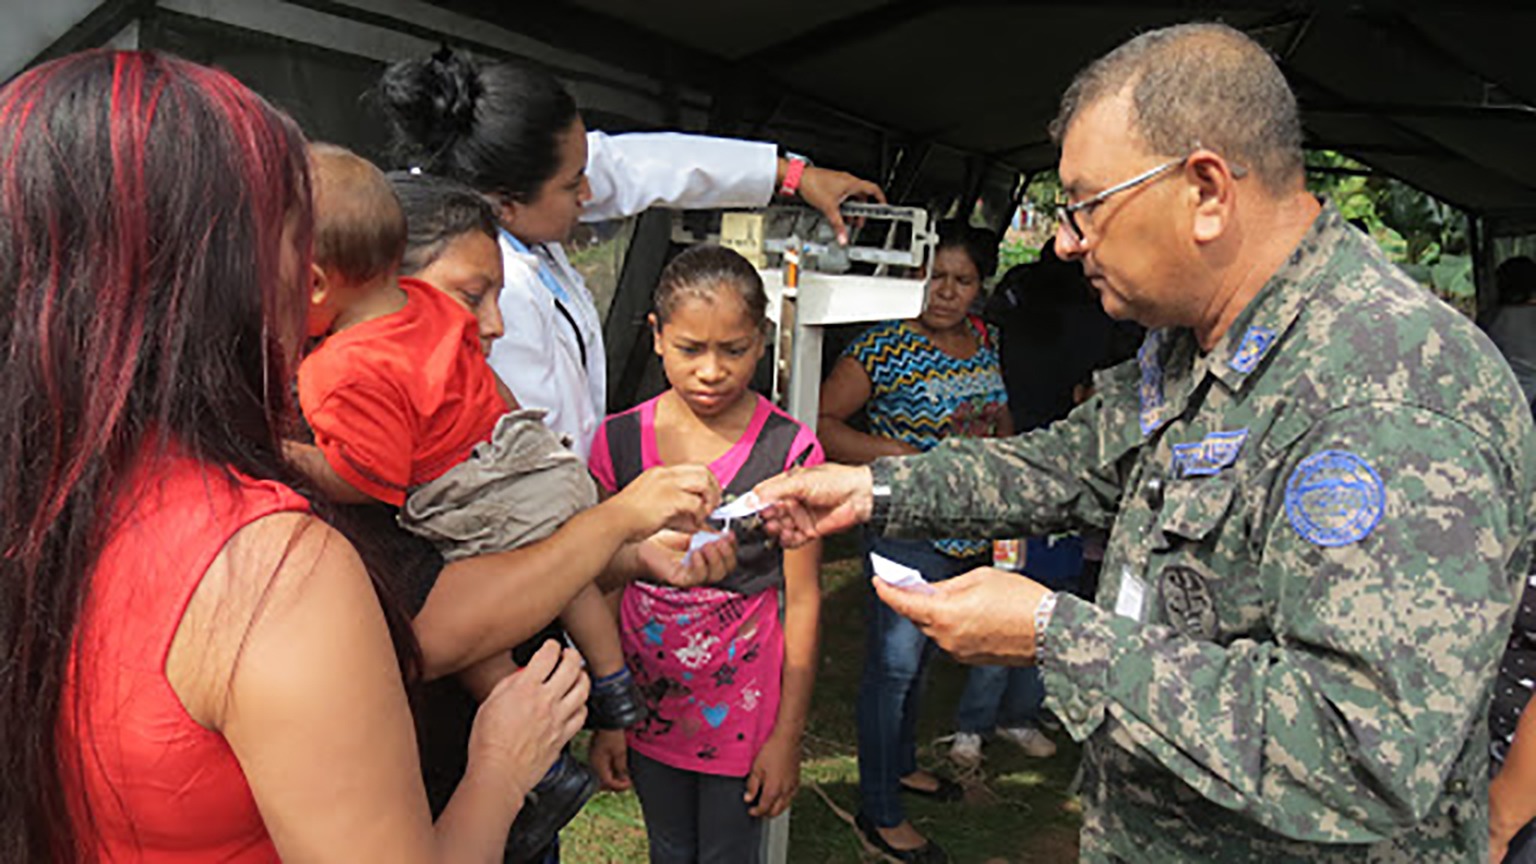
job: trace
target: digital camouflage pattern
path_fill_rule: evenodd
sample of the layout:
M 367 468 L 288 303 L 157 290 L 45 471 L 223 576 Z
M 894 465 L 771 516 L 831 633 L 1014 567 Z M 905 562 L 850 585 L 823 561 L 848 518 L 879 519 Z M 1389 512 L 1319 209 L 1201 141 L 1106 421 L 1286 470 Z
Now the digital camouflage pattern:
M 1186 330 L 1153 331 L 1137 360 L 1098 374 L 1096 395 L 1059 424 L 1016 439 L 951 441 L 923 456 L 876 462 L 875 480 L 892 484 L 888 534 L 1018 536 L 1094 527 L 1112 531 L 1096 605 L 1062 596 L 1045 636 L 1041 665 L 1050 704 L 1084 748 L 1082 857 L 1088 861 L 1326 861 L 1479 862 L 1486 859 L 1487 711 L 1495 671 L 1536 526 L 1536 436 L 1512 374 L 1476 327 L 1403 275 L 1328 205 L 1297 249 L 1207 356 Z

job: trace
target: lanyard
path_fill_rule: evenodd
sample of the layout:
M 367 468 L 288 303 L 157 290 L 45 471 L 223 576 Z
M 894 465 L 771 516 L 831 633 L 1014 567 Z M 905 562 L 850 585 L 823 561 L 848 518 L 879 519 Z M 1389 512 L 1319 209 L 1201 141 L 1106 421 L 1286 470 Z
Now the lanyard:
M 528 246 L 504 229 L 500 229 L 501 236 L 518 252 L 525 255 L 532 255 L 538 262 L 537 272 L 540 280 L 557 300 L 566 303 L 570 303 L 571 299 L 568 292 L 556 277 L 542 256 L 535 254 Z
M 533 253 L 529 247 L 505 229 L 500 229 L 500 234 L 516 252 L 526 255 L 532 255 L 538 262 L 537 273 L 540 280 L 551 293 L 557 310 L 569 325 L 575 337 L 583 368 L 587 367 L 587 348 L 581 331 L 574 317 L 567 307 L 571 300 L 569 293 L 556 277 L 542 256 Z

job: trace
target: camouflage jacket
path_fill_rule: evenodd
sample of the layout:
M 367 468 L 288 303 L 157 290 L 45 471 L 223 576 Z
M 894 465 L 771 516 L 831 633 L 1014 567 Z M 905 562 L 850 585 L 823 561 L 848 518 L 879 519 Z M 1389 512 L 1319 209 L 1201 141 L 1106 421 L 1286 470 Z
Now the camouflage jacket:
M 1038 657 L 1051 706 L 1085 748 L 1083 858 L 1089 861 L 1481 861 L 1486 859 L 1487 713 L 1492 683 L 1536 522 L 1536 436 L 1512 374 L 1477 328 L 1385 261 L 1372 243 L 1326 206 L 1299 246 L 1211 351 L 1203 355 L 1188 330 L 1153 330 L 1135 360 L 1098 374 L 1097 395 L 1054 426 L 1013 439 L 951 441 L 923 456 L 875 462 L 875 480 L 893 487 L 885 528 L 889 534 L 1019 536 L 1090 527 L 1111 529 L 1097 604 L 1062 596 Z

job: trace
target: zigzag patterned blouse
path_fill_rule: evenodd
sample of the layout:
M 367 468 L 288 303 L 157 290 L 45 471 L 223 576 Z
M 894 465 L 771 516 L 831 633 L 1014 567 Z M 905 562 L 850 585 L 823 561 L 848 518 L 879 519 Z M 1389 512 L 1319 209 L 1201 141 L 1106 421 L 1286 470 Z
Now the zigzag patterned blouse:
M 1007 393 L 1001 374 L 995 332 L 974 318 L 969 321 L 980 337 L 981 346 L 971 357 L 962 359 L 944 352 L 908 321 L 888 321 L 870 328 L 845 349 L 844 355 L 852 358 L 869 374 L 873 392 L 866 406 L 870 434 L 900 441 L 925 452 L 947 437 L 991 437 L 999 434 L 1001 421 L 1007 412 Z M 937 548 L 953 557 L 969 557 L 990 550 L 989 540 L 944 539 L 934 541 Z

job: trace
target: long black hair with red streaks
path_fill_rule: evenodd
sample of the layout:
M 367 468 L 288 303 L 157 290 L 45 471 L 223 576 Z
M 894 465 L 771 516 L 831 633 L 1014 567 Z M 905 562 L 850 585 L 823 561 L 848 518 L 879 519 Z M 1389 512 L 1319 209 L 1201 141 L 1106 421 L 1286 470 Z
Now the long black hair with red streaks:
M 68 56 L 30 70 L 0 89 L 0 684 L 0 861 L 71 861 L 89 847 L 71 820 L 57 732 L 71 647 L 95 561 L 107 538 L 107 516 L 134 459 L 169 448 L 253 478 L 293 480 L 281 458 L 280 437 L 292 418 L 289 390 L 305 308 L 302 278 L 307 274 L 312 222 L 305 141 L 293 122 L 227 74 L 174 58 L 147 53 L 98 51 Z

